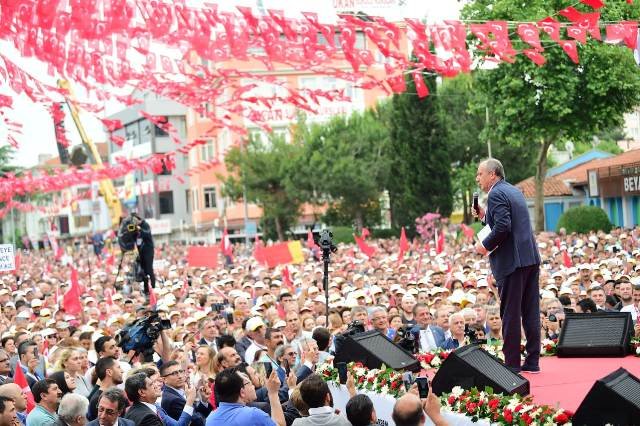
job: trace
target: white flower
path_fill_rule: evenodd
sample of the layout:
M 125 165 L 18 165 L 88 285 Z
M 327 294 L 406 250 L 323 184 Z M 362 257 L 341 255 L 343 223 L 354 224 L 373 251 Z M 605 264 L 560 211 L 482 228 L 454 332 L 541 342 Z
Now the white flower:
M 636 349 L 636 354 L 639 355 L 640 355 L 640 347 L 639 345 Z
M 431 362 L 431 364 L 434 366 L 439 366 L 441 364 L 441 360 L 440 358 L 436 356 L 436 358 L 435 356 Z
M 389 387 L 386 385 L 384 386 L 380 389 L 380 393 L 384 394 L 388 394 L 389 392 Z
M 523 405 L 520 411 L 522 413 L 524 413 L 534 408 L 534 405 L 525 405 L 527 404 Z
M 455 398 L 459 398 L 464 392 L 464 390 L 459 386 L 455 386 L 454 388 L 453 386 L 451 393 Z

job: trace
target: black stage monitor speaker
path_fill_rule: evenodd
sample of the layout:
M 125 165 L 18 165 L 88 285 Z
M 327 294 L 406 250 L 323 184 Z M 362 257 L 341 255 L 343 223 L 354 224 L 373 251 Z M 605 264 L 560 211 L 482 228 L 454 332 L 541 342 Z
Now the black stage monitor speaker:
M 495 393 L 528 395 L 530 390 L 529 381 L 522 376 L 511 371 L 497 358 L 475 345 L 467 345 L 452 352 L 442 364 L 432 382 L 432 388 L 435 394 L 440 395 L 445 392 L 450 392 L 455 385 L 467 390 L 475 387 L 482 391 L 486 386 L 492 387 Z
M 627 355 L 630 347 L 630 339 L 633 327 L 630 313 L 622 312 L 601 312 L 592 314 L 580 313 L 567 313 L 562 328 L 558 342 L 557 351 L 558 357 L 622 357 Z
M 602 425 L 606 424 L 617 425 L 640 425 L 640 379 L 630 374 L 627 370 L 620 368 L 595 383 L 577 410 L 572 420 L 572 425 Z
M 395 370 L 400 370 L 419 371 L 421 367 L 419 361 L 408 352 L 392 342 L 386 337 L 376 330 L 372 330 L 366 332 L 345 336 L 339 348 L 334 359 L 334 364 L 338 362 L 360 362 L 370 369 L 379 368 L 383 364 Z

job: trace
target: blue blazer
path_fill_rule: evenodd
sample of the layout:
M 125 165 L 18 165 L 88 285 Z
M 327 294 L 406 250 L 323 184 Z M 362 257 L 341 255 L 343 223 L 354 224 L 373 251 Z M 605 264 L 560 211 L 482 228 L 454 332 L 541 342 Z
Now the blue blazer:
M 133 421 L 126 419 L 122 417 L 118 417 L 118 426 L 122 425 L 123 426 L 135 426 L 135 424 Z M 86 426 L 99 426 L 98 418 L 94 420 L 89 422 L 88 422 Z
M 313 371 L 303 364 L 300 367 L 296 373 L 297 383 L 301 382 L 313 373 Z
M 178 419 L 181 417 L 184 407 L 186 404 L 186 399 L 171 387 L 165 386 L 162 393 L 161 404 L 162 409 L 173 419 Z M 191 423 L 192 426 L 204 426 L 206 418 L 212 410 L 212 407 L 208 404 L 210 403 L 204 404 L 200 402 L 194 405 L 194 412 L 192 416 Z
M 540 264 L 540 257 L 531 225 L 527 204 L 521 191 L 517 188 L 503 180 L 497 182 L 488 194 L 488 203 L 485 216 L 485 223 L 491 227 L 491 232 L 482 242 L 483 246 L 491 252 L 490 257 L 491 270 L 497 282 L 502 280 L 512 273 L 518 268 Z
M 447 338 L 442 347 L 443 349 L 448 350 L 453 350 L 458 348 L 459 347 L 459 343 L 457 339 L 449 338 Z

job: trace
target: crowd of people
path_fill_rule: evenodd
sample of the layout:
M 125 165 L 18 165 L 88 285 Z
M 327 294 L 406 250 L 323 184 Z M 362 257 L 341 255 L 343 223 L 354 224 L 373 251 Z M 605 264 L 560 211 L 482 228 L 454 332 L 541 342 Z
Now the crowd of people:
M 357 393 L 352 376 L 346 381 L 351 398 L 342 413 L 336 413 L 328 384 L 315 372 L 320 364 L 333 360 L 334 338 L 356 320 L 394 340 L 411 335 L 419 352 L 461 347 L 476 339 L 499 345 L 502 339 L 499 295 L 491 276 L 487 258 L 475 253 L 472 241 L 456 240 L 454 229 L 450 227 L 444 252 L 437 254 L 434 244 L 415 243 L 401 260 L 397 239 L 370 241 L 377 251 L 369 259 L 353 245 L 339 245 L 329 268 L 328 318 L 326 312 L 322 265 L 314 249 L 307 250 L 304 263 L 269 269 L 257 262 L 248 247 L 236 245 L 233 256 L 217 269 L 188 266 L 186 259 L 187 247 L 180 244 L 155 244 L 155 310 L 170 323 L 153 345 L 153 354 L 122 350 L 116 338 L 120 330 L 133 321 L 147 316 L 151 308 L 140 284 L 132 282 L 128 259 L 117 274 L 119 254 L 95 250 L 83 241 L 65 243 L 65 254 L 57 261 L 50 250 L 23 250 L 18 271 L 0 277 L 0 425 L 91 425 L 110 426 L 151 425 L 367 425 L 376 423 L 375 407 L 366 395 Z M 557 338 L 566 312 L 624 311 L 632 314 L 636 336 L 640 336 L 640 228 L 585 235 L 540 234 L 536 237 L 542 261 L 540 272 L 541 321 L 543 338 Z M 429 417 L 435 424 L 444 424 L 437 396 L 420 399 L 415 386 L 394 404 L 393 419 L 397 425 L 420 425 Z M 63 307 L 72 269 L 76 270 L 82 288 L 81 313 L 70 314 Z M 18 385 L 24 377 L 28 386 Z

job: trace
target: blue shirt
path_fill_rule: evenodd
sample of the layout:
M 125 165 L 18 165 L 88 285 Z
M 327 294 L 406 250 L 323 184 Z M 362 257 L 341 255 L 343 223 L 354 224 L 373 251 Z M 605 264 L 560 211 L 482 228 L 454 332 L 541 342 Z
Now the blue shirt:
M 218 408 L 209 414 L 206 421 L 206 426 L 216 426 L 220 425 L 229 426 L 276 426 L 275 422 L 263 411 L 254 407 L 248 407 L 239 403 L 230 403 L 220 402 Z

